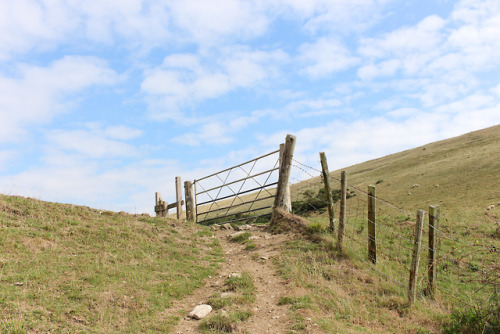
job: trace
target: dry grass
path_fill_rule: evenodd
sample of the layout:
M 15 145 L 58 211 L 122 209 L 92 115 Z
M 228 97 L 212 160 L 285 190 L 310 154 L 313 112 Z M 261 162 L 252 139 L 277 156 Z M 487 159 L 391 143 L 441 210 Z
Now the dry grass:
M 201 284 L 204 278 L 214 273 L 222 256 L 219 244 L 209 237 L 210 232 L 193 225 L 160 219 L 94 210 L 89 208 L 58 204 L 17 197 L 0 196 L 0 333 L 55 332 L 165 332 L 175 323 L 175 319 L 163 319 L 163 311 L 170 306 L 172 300 L 180 298 Z

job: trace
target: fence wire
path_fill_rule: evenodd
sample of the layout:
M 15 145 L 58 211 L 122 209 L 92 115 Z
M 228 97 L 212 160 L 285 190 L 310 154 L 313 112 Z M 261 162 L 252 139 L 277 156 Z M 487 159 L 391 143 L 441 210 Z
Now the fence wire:
M 486 245 L 479 241 L 472 243 L 452 234 L 447 228 L 452 224 L 442 216 L 438 227 L 431 226 L 426 218 L 423 225 L 417 282 L 417 294 L 430 296 L 429 276 L 430 270 L 429 253 L 433 251 L 436 263 L 437 277 L 435 300 L 450 308 L 462 305 L 473 307 L 486 303 L 493 297 L 500 295 L 500 245 Z M 371 270 L 395 283 L 403 289 L 407 289 L 412 259 L 416 220 L 416 214 L 408 211 L 391 202 L 375 196 L 376 208 L 375 228 L 376 232 L 377 262 L 375 266 L 368 256 L 368 201 L 370 196 L 367 191 L 351 184 L 347 184 L 348 199 L 345 207 L 346 217 L 343 249 L 368 265 Z M 292 201 L 302 201 L 308 204 L 312 210 L 318 211 L 322 208 L 314 207 L 315 203 L 322 207 L 328 204 L 325 198 L 320 198 L 316 195 L 323 186 L 322 171 L 293 159 L 293 167 L 309 179 L 304 181 L 292 177 Z M 433 247 L 429 247 L 429 233 L 432 228 L 439 243 Z M 341 178 L 330 174 L 331 185 L 338 184 L 340 189 Z M 334 212 L 339 213 L 340 203 L 336 202 Z M 314 197 L 314 201 L 306 200 Z

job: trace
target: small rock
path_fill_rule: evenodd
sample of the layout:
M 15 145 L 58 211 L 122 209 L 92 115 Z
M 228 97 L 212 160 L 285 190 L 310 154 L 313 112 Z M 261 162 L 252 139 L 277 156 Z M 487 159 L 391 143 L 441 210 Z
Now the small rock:
M 242 274 L 237 272 L 229 274 L 229 276 L 227 277 L 232 278 L 241 278 L 242 276 Z
M 212 307 L 209 305 L 203 304 L 201 305 L 197 305 L 194 309 L 194 310 L 190 312 L 188 316 L 191 318 L 198 320 L 199 320 L 205 317 L 212 311 Z
M 242 225 L 238 228 L 242 231 L 244 231 L 249 230 L 253 227 L 250 225 Z
M 230 223 L 226 223 L 226 224 L 221 225 L 221 229 L 232 230 L 234 230 L 231 224 Z
M 261 259 L 262 260 L 266 260 L 270 259 L 266 256 L 261 256 L 260 260 Z
M 231 292 L 224 292 L 222 293 L 221 293 L 220 297 L 224 299 L 225 298 L 229 298 L 234 296 L 235 294 Z
M 249 240 L 255 240 L 259 239 L 259 236 L 251 236 L 250 235 Z
M 237 237 L 245 233 L 246 232 L 240 231 L 229 235 L 228 238 L 231 238 L 229 239 Z

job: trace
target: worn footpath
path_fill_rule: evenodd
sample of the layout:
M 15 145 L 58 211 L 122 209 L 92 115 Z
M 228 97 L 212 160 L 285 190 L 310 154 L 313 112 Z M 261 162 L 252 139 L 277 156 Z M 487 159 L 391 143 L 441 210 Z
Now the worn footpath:
M 243 309 L 251 311 L 251 316 L 246 320 L 237 322 L 231 330 L 234 333 L 293 333 L 289 305 L 279 305 L 280 298 L 292 295 L 295 288 L 293 284 L 279 276 L 276 271 L 272 261 L 279 260 L 281 245 L 291 237 L 287 235 L 273 235 L 264 231 L 261 227 L 251 226 L 247 232 L 251 233 L 250 241 L 256 245 L 251 251 L 244 244 L 231 242 L 230 238 L 235 235 L 235 231 L 223 229 L 214 231 L 215 235 L 220 241 L 225 255 L 225 259 L 217 275 L 208 279 L 203 287 L 198 289 L 191 295 L 182 300 L 175 303 L 170 310 L 174 312 L 180 312 L 182 317 L 177 326 L 171 333 L 201 333 L 200 326 L 201 321 L 190 318 L 186 315 L 198 305 L 206 303 L 212 297 L 224 295 L 224 283 L 229 276 L 244 272 L 249 273 L 252 278 L 255 289 L 254 293 L 255 299 L 250 305 L 231 305 L 228 309 L 222 308 L 213 310 L 207 317 L 205 321 L 219 314 L 227 314 L 235 309 Z M 313 333 L 317 330 L 307 331 Z

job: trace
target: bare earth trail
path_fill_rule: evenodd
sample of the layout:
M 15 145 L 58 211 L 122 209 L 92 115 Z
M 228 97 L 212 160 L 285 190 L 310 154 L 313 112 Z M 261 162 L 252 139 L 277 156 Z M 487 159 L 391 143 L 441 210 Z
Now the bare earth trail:
M 286 281 L 277 274 L 273 264 L 273 259 L 278 258 L 280 254 L 280 246 L 291 237 L 286 235 L 272 235 L 257 227 L 253 227 L 249 232 L 252 234 L 252 240 L 256 245 L 255 249 L 248 251 L 243 244 L 228 241 L 230 236 L 234 234 L 234 230 L 218 230 L 214 232 L 216 237 L 220 240 L 225 256 L 225 260 L 221 265 L 218 275 L 207 280 L 204 286 L 198 289 L 191 295 L 173 305 L 169 310 L 173 314 L 184 311 L 178 325 L 172 332 L 181 334 L 188 333 L 200 333 L 199 326 L 200 322 L 186 317 L 187 313 L 200 303 L 204 303 L 212 296 L 220 293 L 223 288 L 225 279 L 232 273 L 248 272 L 252 276 L 255 287 L 255 301 L 250 305 L 241 305 L 241 309 L 248 309 L 252 311 L 252 316 L 247 320 L 237 324 L 234 333 L 291 333 L 292 322 L 289 318 L 290 314 L 289 305 L 277 305 L 281 297 L 292 295 L 294 288 L 291 283 Z M 217 313 L 224 312 L 224 310 L 214 310 L 208 317 L 212 316 Z

